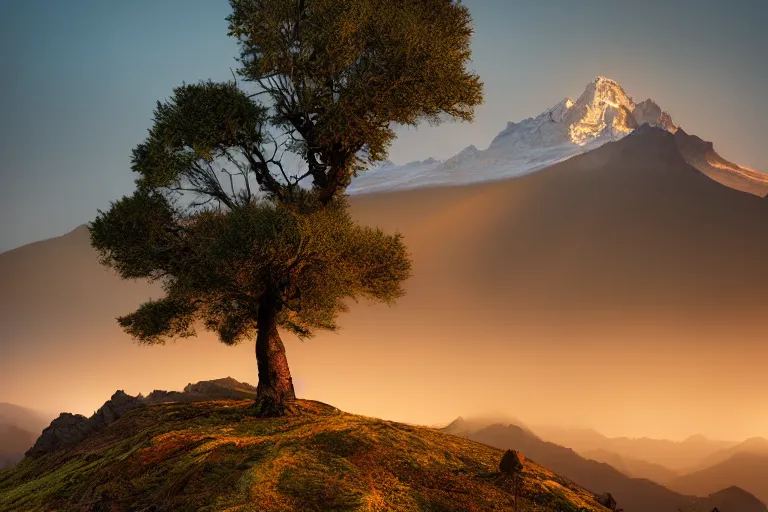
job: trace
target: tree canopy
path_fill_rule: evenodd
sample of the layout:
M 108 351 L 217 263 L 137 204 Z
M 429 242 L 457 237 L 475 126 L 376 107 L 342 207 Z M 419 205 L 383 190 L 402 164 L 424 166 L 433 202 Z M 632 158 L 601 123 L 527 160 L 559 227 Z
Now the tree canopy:
M 328 200 L 347 186 L 354 175 L 370 164 L 384 159 L 395 136 L 394 125 L 415 125 L 422 121 L 437 123 L 447 119 L 472 120 L 475 106 L 482 102 L 482 84 L 477 75 L 466 69 L 471 55 L 470 43 L 473 30 L 468 9 L 457 1 L 448 0 L 230 0 L 234 12 L 229 16 L 230 32 L 240 43 L 242 68 L 240 72 L 246 79 L 257 83 L 260 92 L 268 97 L 274 110 L 273 121 L 295 142 L 294 147 L 306 161 L 315 186 L 324 200 Z
M 119 201 L 91 224 L 92 242 L 102 251 L 103 263 L 113 266 L 126 278 L 162 279 L 166 294 L 164 298 L 144 303 L 136 312 L 119 318 L 120 325 L 141 342 L 149 344 L 163 343 L 166 338 L 195 336 L 195 323 L 200 322 L 227 344 L 234 344 L 254 336 L 262 297 L 269 287 L 275 291 L 278 308 L 277 324 L 303 338 L 311 337 L 317 329 L 336 330 L 337 314 L 347 309 L 346 299 L 367 298 L 391 303 L 403 293 L 401 283 L 410 275 L 410 261 L 400 235 L 388 235 L 379 230 L 357 225 L 351 218 L 343 200 L 307 213 L 298 213 L 294 207 L 269 201 L 252 202 L 229 213 L 210 209 L 198 213 L 193 222 L 175 229 L 165 220 L 173 215 L 170 206 L 157 196 L 139 193 Z
M 398 124 L 437 123 L 448 117 L 471 121 L 474 106 L 482 102 L 482 83 L 466 67 L 470 54 L 471 20 L 465 6 L 448 0 L 231 0 L 230 32 L 240 43 L 243 78 L 256 84 L 256 92 L 245 91 L 236 81 L 220 83 L 210 81 L 176 87 L 168 101 L 157 103 L 148 137 L 132 151 L 131 169 L 137 174 L 136 192 L 113 203 L 90 224 L 91 241 L 104 264 L 115 269 L 123 278 L 160 281 L 167 296 L 146 302 L 134 312 L 118 318 L 120 325 L 139 342 L 152 344 L 194 335 L 200 326 L 216 333 L 222 342 L 232 345 L 255 336 L 259 377 L 258 398 L 266 415 L 282 414 L 282 403 L 295 397 L 278 326 L 307 339 L 319 329 L 336 330 L 338 314 L 346 309 L 349 301 L 364 298 L 390 303 L 403 294 L 402 282 L 411 274 L 411 262 L 401 236 L 358 225 L 352 219 L 343 193 L 353 176 L 374 162 L 384 159 Z M 293 154 L 302 165 L 286 165 L 286 155 Z

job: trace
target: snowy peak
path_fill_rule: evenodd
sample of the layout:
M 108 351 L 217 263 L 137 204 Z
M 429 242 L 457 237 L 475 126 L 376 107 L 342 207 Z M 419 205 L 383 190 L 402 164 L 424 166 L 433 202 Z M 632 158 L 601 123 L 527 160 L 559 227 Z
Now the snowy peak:
M 479 151 L 474 145 L 470 145 L 464 149 L 456 155 L 445 161 L 439 168 L 447 171 L 459 168 L 466 162 L 474 157 Z
M 640 126 L 647 123 L 652 126 L 661 128 L 672 133 L 676 132 L 678 128 L 673 122 L 671 116 L 668 112 L 662 110 L 654 101 L 649 98 L 636 105 L 633 111 L 633 116 L 638 126 Z
M 553 122 L 558 123 L 562 123 L 564 120 L 569 110 L 574 104 L 573 100 L 569 98 L 565 98 L 565 99 L 544 113 L 548 113 L 549 117 Z
M 592 81 L 570 109 L 567 118 L 569 125 L 569 137 L 570 141 L 581 146 L 586 146 L 594 141 L 602 139 L 615 140 L 631 132 L 637 126 L 633 114 L 635 106 L 631 98 L 618 83 L 613 80 L 600 76 Z
M 630 111 L 635 106 L 631 98 L 617 82 L 606 77 L 598 76 L 592 82 L 588 84 L 576 103 L 580 105 L 587 105 L 594 109 L 601 109 L 606 106 L 616 109 L 626 108 Z
M 510 151 L 524 148 L 544 148 L 576 145 L 585 149 L 592 149 L 606 142 L 617 140 L 625 136 L 644 123 L 674 132 L 677 128 L 672 121 L 671 116 L 665 112 L 652 100 L 646 100 L 637 106 L 620 84 L 609 78 L 598 76 L 588 84 L 576 101 L 566 98 L 534 118 L 529 118 L 518 123 L 510 122 L 505 129 L 492 141 L 490 148 L 505 148 Z
M 538 115 L 518 122 L 510 122 L 491 142 L 487 149 L 481 150 L 472 145 L 443 162 L 429 159 L 397 166 L 388 162 L 356 177 L 347 191 L 357 193 L 428 186 L 455 185 L 516 177 L 531 173 L 613 141 L 617 141 L 644 125 L 674 133 L 678 130 L 670 115 L 650 98 L 637 104 L 617 81 L 599 75 L 588 84 L 575 101 L 567 97 Z

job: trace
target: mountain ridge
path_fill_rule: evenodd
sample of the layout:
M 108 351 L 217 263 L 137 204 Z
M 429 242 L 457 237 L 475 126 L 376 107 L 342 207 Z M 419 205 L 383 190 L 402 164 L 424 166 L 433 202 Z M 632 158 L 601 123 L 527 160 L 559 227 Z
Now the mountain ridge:
M 355 194 L 422 187 L 465 184 L 524 176 L 622 138 L 647 125 L 674 134 L 681 132 L 681 136 L 688 136 L 673 121 L 671 115 L 650 98 L 636 103 L 616 81 L 599 75 L 589 84 L 575 102 L 567 97 L 535 117 L 530 117 L 519 122 L 509 122 L 484 151 L 470 146 L 443 162 L 430 158 L 398 166 L 390 161 L 362 173 L 353 179 L 348 192 Z M 768 196 L 768 175 L 729 162 L 715 152 L 710 142 L 701 147 L 692 139 L 681 138 L 689 164 L 713 179 L 727 186 L 763 197 Z
M 668 482 L 669 487 L 679 492 L 701 494 L 711 493 L 726 486 L 736 486 L 753 495 L 764 502 L 768 502 L 768 453 L 737 452 L 727 459 L 714 465 L 706 467 L 697 471 L 682 475 Z
M 707 495 L 699 496 L 680 494 L 662 485 L 647 479 L 633 478 L 624 474 L 609 464 L 583 458 L 573 450 L 550 442 L 544 441 L 514 425 L 495 424 L 473 431 L 462 433 L 464 437 L 501 449 L 510 449 L 519 450 L 534 461 L 550 468 L 579 485 L 596 493 L 611 492 L 619 506 L 628 512 L 657 512 L 661 510 L 696 510 L 709 511 L 718 505 L 718 501 Z M 755 510 L 768 510 L 766 506 L 749 492 L 739 489 L 741 498 L 736 508 L 721 508 L 721 512 Z

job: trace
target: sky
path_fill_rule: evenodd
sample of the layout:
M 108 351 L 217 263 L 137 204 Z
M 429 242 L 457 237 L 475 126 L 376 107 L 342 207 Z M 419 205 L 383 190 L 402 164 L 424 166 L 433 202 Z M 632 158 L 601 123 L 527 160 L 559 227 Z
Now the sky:
M 0 155 L 0 252 L 62 234 L 94 218 L 98 210 L 133 190 L 133 176 L 129 169 L 130 151 L 146 137 L 155 103 L 168 97 L 174 86 L 206 79 L 227 80 L 236 66 L 237 44 L 225 34 L 229 4 L 224 0 L 138 0 L 120 3 L 91 0 L 6 0 L 0 3 Z M 768 20 L 768 3 L 755 0 L 692 0 L 629 2 L 606 0 L 566 0 L 520 1 L 466 0 L 475 23 L 472 66 L 484 81 L 486 103 L 477 109 L 475 122 L 400 130 L 389 157 L 398 164 L 433 157 L 445 160 L 470 144 L 482 149 L 510 122 L 534 116 L 567 96 L 575 99 L 594 76 L 603 75 L 618 80 L 637 101 L 652 96 L 688 132 L 715 142 L 719 154 L 740 164 L 768 172 L 768 153 L 762 121 L 768 117 L 768 103 L 764 96 L 768 86 L 768 35 L 762 30 Z

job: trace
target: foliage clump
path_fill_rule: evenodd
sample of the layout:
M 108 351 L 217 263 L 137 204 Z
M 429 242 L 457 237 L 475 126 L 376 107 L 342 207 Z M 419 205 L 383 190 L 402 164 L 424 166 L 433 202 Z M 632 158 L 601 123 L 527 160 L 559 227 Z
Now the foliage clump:
M 137 311 L 118 319 L 126 331 L 145 344 L 161 343 L 167 338 L 193 336 L 196 321 L 200 321 L 226 344 L 235 344 L 252 337 L 256 331 L 260 300 L 269 286 L 274 286 L 278 308 L 277 323 L 301 337 L 311 337 L 317 329 L 337 330 L 337 315 L 348 308 L 345 299 L 363 297 L 391 303 L 403 293 L 401 282 L 410 274 L 410 262 L 401 236 L 358 225 L 352 220 L 344 202 L 340 200 L 324 208 L 302 213 L 294 206 L 272 201 L 251 202 L 233 211 L 206 210 L 196 214 L 193 222 L 173 232 L 157 220 L 166 215 L 167 204 L 160 206 L 161 216 L 152 211 L 152 199 L 137 195 L 117 202 L 110 211 L 97 219 L 91 226 L 93 244 L 103 248 L 103 262 L 123 270 L 125 277 L 163 278 L 166 297 L 144 303 Z M 133 222 L 133 211 L 150 218 L 139 224 L 144 229 L 132 230 L 122 224 Z
M 122 327 L 141 343 L 156 344 L 170 338 L 194 336 L 199 325 L 216 333 L 223 343 L 234 344 L 255 337 L 259 381 L 257 397 L 259 415 L 274 416 L 284 413 L 286 402 L 296 398 L 279 327 L 306 339 L 319 329 L 336 330 L 338 314 L 346 309 L 348 300 L 364 298 L 390 303 L 403 294 L 402 282 L 410 276 L 410 260 L 401 236 L 357 225 L 349 215 L 343 193 L 355 174 L 385 158 L 397 124 L 438 123 L 445 119 L 471 120 L 474 107 L 482 101 L 482 86 L 477 75 L 466 69 L 470 58 L 471 18 L 465 6 L 449 0 L 296 0 L 230 0 L 229 33 L 238 40 L 241 52 L 241 76 L 257 90 L 250 94 L 236 82 L 220 83 L 210 81 L 176 87 L 170 100 L 157 103 L 148 137 L 132 151 L 132 170 L 137 174 L 135 194 L 116 201 L 90 225 L 91 241 L 105 263 L 126 279 L 160 280 L 167 295 L 117 319 Z

